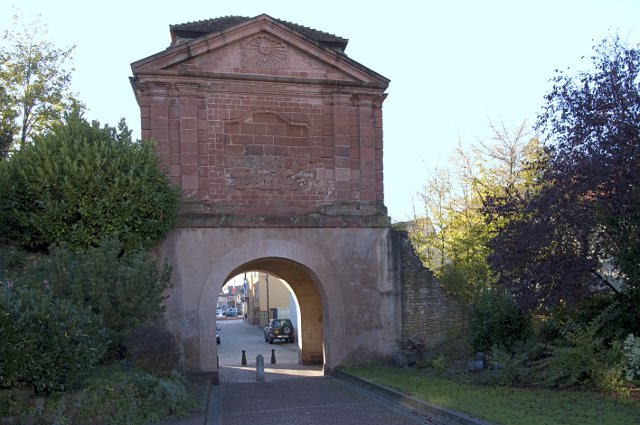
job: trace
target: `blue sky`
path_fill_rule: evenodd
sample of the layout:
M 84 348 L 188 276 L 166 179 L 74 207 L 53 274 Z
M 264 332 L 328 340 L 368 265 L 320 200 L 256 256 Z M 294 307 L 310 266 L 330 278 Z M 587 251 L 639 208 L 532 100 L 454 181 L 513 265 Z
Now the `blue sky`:
M 383 109 L 384 136 L 385 203 L 394 222 L 411 218 L 413 204 L 428 175 L 436 166 L 445 167 L 460 139 L 464 146 L 478 139 L 490 142 L 489 120 L 511 127 L 526 121 L 532 125 L 544 101 L 554 69 L 588 69 L 589 61 L 580 58 L 591 56 L 593 44 L 610 34 L 619 33 L 622 39 L 633 45 L 640 44 L 640 0 L 628 0 L 448 1 L 413 0 L 407 1 L 349 0 L 312 2 L 281 0 L 206 1 L 194 0 L 179 2 L 115 0 L 101 2 L 34 0 L 8 1 L 0 4 L 0 30 L 10 28 L 13 2 L 24 13 L 24 22 L 30 22 L 38 13 L 48 29 L 48 38 L 58 47 L 76 45 L 72 88 L 89 108 L 87 117 L 113 126 L 123 116 L 136 137 L 140 136 L 139 113 L 128 79 L 131 74 L 130 63 L 166 49 L 170 42 L 169 25 L 230 15 L 255 16 L 263 13 L 350 39 L 346 53 L 353 59 L 391 79 Z

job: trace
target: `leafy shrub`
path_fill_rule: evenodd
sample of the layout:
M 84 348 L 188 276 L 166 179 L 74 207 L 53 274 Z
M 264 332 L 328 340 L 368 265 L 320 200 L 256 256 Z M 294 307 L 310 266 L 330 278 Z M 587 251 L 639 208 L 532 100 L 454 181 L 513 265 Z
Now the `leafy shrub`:
M 524 341 L 532 335 L 532 326 L 530 317 L 520 309 L 508 295 L 489 291 L 483 293 L 470 304 L 469 321 L 473 350 L 485 352 L 494 347 L 510 351 L 516 342 Z
M 0 368 L 0 387 L 23 383 L 31 385 L 40 393 L 48 393 L 58 390 L 64 390 L 74 384 L 102 358 L 107 346 L 107 337 L 99 317 L 84 309 L 78 307 L 66 300 L 60 300 L 52 297 L 50 293 L 29 288 L 12 288 L 10 282 L 5 282 L 0 289 Z
M 25 246 L 45 248 L 52 244 L 64 242 L 73 249 L 96 246 L 107 236 L 117 235 L 127 250 L 152 247 L 172 228 L 179 205 L 179 191 L 170 184 L 167 176 L 159 169 L 157 156 L 152 145 L 145 142 L 133 142 L 129 131 L 122 120 L 117 128 L 105 126 L 101 128 L 98 122 L 89 123 L 76 111 L 67 115 L 65 124 L 55 124 L 50 132 L 14 154 L 10 160 L 0 162 L 0 234 Z
M 192 410 L 196 406 L 187 391 L 183 377 L 176 372 L 162 379 L 138 370 L 126 370 L 117 364 L 107 367 L 101 367 L 88 381 L 85 387 L 78 391 L 57 395 L 47 400 L 43 410 L 40 414 L 39 423 L 59 423 L 105 425 L 118 425 L 122 424 L 133 425 L 140 425 L 158 422 L 171 416 L 181 416 Z
M 179 365 L 180 355 L 180 351 L 175 337 L 164 327 L 162 323 L 156 322 L 144 324 L 132 330 L 126 339 L 125 343 L 128 356 L 134 365 L 144 371 L 151 374 L 161 376 L 166 376 L 173 370 L 177 369 Z
M 155 260 L 148 254 L 140 251 L 122 252 L 122 244 L 116 238 L 107 238 L 97 247 L 90 247 L 84 251 L 74 252 L 62 245 L 51 249 L 50 280 L 55 296 L 70 300 L 78 305 L 89 305 L 93 312 L 102 316 L 105 324 L 113 333 L 112 337 L 114 346 L 120 345 L 126 333 L 140 324 L 155 319 L 163 312 L 164 292 L 170 285 L 171 268 L 166 264 L 161 269 Z
M 592 384 L 603 390 L 614 390 L 622 385 L 622 347 L 617 341 L 609 345 L 604 343 L 604 337 L 596 336 L 601 325 L 597 320 L 586 327 L 565 332 L 563 345 L 551 346 L 551 356 L 544 361 L 544 380 L 546 384 L 564 387 L 588 384 Z
M 545 321 L 540 333 L 541 341 L 552 344 L 562 344 L 565 335 L 569 332 L 588 327 L 593 323 L 597 321 L 596 337 L 601 337 L 605 343 L 609 344 L 616 340 L 622 340 L 630 333 L 640 330 L 637 312 L 637 307 L 634 303 L 632 298 L 615 294 L 594 294 L 575 307 L 569 308 L 564 306 L 554 309 L 549 318 Z

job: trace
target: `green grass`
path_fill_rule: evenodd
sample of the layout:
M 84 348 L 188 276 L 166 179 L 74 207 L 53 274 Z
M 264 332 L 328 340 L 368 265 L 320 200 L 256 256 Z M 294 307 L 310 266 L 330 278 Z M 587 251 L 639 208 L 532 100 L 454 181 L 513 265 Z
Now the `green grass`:
M 521 425 L 629 425 L 640 424 L 640 400 L 635 400 L 616 398 L 589 391 L 536 389 L 475 385 L 455 379 L 450 379 L 437 376 L 433 373 L 420 371 L 415 369 L 398 369 L 379 366 L 353 366 L 344 368 L 345 371 L 437 405 L 450 408 L 496 424 Z

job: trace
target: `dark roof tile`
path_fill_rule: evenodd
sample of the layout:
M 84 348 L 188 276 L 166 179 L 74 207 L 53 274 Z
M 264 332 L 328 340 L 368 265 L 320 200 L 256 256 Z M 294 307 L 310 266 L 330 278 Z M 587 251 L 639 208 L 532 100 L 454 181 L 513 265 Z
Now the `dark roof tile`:
M 172 44 L 176 44 L 176 39 L 194 39 L 210 33 L 223 31 L 234 26 L 241 24 L 254 18 L 239 16 L 227 16 L 217 18 L 173 25 L 169 25 L 172 36 Z M 324 47 L 337 48 L 343 52 L 349 40 L 335 35 L 279 19 L 273 18 L 276 21 L 305 36 L 317 42 Z

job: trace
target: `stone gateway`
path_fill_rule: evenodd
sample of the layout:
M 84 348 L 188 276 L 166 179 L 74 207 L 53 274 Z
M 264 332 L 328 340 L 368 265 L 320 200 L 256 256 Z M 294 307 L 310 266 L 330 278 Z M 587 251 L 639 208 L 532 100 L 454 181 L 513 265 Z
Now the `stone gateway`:
M 222 285 L 230 278 L 245 271 L 260 270 L 285 280 L 298 298 L 301 319 L 297 342 L 302 363 L 322 363 L 327 373 L 340 364 L 390 360 L 400 352 L 403 338 L 400 262 L 384 204 L 382 156 L 382 106 L 389 80 L 345 55 L 346 39 L 264 15 L 251 18 L 234 16 L 170 26 L 171 45 L 163 51 L 133 63 L 131 81 L 141 112 L 142 138 L 154 140 L 161 165 L 182 192 L 184 202 L 177 227 L 157 250 L 159 258 L 167 258 L 174 268 L 174 283 L 167 302 L 166 320 L 183 347 L 186 370 L 216 373 L 215 304 Z

